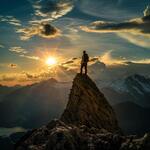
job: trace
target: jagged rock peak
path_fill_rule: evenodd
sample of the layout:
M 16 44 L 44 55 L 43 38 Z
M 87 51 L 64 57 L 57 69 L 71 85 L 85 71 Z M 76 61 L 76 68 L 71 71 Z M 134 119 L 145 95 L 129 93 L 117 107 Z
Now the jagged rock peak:
M 94 82 L 86 75 L 77 74 L 75 78 L 74 79 L 72 88 L 69 96 L 69 100 L 65 110 L 60 119 L 67 124 L 72 124 L 78 126 L 84 125 L 88 127 L 93 128 L 92 127 L 100 129 L 102 128 L 107 130 L 111 132 L 116 132 L 114 131 L 120 130 L 119 129 L 116 117 L 114 112 L 112 108 L 109 104 L 104 96 L 99 90 Z
M 95 84 L 88 76 L 77 74 L 74 80 L 70 95 L 68 104 L 60 120 L 55 119 L 46 125 L 38 129 L 34 129 L 26 133 L 15 146 L 15 150 L 102 150 L 146 150 L 150 150 L 150 133 L 145 134 L 145 136 L 140 138 L 136 136 L 123 136 L 119 134 L 110 132 L 107 131 L 115 131 L 119 129 L 114 112 L 110 105 L 108 103 L 104 96 L 98 89 Z

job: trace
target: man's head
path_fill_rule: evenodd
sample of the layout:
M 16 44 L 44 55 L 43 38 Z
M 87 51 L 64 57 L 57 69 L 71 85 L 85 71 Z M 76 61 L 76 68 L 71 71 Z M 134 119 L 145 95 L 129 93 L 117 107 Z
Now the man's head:
M 84 49 L 83 54 L 86 54 L 86 51 Z

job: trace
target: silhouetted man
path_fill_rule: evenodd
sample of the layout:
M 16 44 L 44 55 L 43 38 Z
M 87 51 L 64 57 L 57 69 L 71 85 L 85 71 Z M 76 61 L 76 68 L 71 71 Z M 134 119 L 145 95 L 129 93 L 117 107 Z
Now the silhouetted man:
M 83 71 L 83 67 L 85 70 L 85 74 L 87 74 L 87 64 L 89 60 L 89 57 L 87 53 L 85 52 L 87 51 L 83 51 L 83 54 L 81 62 L 81 68 L 80 72 L 82 75 Z

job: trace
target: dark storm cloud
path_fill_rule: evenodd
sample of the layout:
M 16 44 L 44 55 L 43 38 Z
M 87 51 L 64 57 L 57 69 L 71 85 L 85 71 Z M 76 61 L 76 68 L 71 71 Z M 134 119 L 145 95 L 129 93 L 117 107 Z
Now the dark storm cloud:
M 57 30 L 56 28 L 49 24 L 45 24 L 44 26 L 43 24 L 43 31 L 42 29 L 41 34 L 43 34 L 45 36 L 49 36 L 56 35 L 58 31 Z
M 148 6 L 147 8 L 144 12 L 144 17 L 142 18 L 133 19 L 131 20 L 119 23 L 107 22 L 101 21 L 97 21 L 92 23 L 88 26 L 82 26 L 81 29 L 88 32 L 97 32 L 101 33 L 116 32 L 130 32 L 136 34 L 150 35 L 150 9 Z
M 27 40 L 34 36 L 38 35 L 38 36 L 46 38 L 53 38 L 59 35 L 60 33 L 60 31 L 55 27 L 48 23 L 44 24 L 38 24 L 30 27 L 19 29 L 17 31 L 18 33 L 22 33 L 21 38 L 20 36 L 21 40 Z

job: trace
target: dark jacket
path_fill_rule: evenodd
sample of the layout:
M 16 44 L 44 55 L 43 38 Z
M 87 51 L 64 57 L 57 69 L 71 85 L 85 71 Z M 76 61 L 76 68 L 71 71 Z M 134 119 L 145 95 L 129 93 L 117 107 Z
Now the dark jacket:
M 82 63 L 87 63 L 89 60 L 89 58 L 88 54 L 83 54 L 82 59 Z

